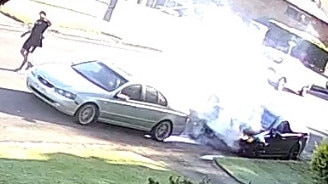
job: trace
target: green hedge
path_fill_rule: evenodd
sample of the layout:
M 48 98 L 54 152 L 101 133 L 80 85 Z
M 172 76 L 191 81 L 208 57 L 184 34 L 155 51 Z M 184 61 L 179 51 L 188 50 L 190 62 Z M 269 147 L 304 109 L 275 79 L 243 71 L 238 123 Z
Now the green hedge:
M 320 184 L 328 184 L 328 144 L 327 140 L 323 140 L 319 145 L 316 145 L 314 152 L 312 156 L 311 165 L 311 170 L 312 170 L 315 182 L 315 183 Z

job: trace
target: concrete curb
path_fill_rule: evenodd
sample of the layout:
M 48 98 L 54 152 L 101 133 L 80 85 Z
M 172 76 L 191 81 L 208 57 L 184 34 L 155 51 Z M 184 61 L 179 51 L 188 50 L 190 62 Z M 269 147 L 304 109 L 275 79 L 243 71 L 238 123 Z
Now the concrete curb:
M 214 167 L 219 169 L 223 171 L 230 177 L 238 183 L 241 184 L 251 184 L 251 181 L 247 183 L 244 182 L 240 180 L 236 177 L 220 164 L 217 160 L 213 160 L 212 164 L 213 166 Z

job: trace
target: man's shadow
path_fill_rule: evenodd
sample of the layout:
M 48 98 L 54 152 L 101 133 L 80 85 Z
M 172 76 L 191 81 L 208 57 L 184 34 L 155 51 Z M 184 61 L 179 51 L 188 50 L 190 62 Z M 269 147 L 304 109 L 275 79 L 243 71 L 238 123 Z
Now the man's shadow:
M 15 72 L 15 69 L 3 68 L 0 67 L 0 70 L 4 71 L 8 71 Z

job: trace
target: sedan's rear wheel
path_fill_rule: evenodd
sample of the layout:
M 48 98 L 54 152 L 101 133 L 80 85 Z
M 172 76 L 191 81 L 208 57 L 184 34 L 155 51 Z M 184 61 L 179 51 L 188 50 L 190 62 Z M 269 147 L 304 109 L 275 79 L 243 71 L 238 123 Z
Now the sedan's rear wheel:
M 279 91 L 282 91 L 284 89 L 285 85 L 287 82 L 286 78 L 284 77 L 283 77 L 279 79 L 277 83 L 276 89 Z
M 82 125 L 87 125 L 96 122 L 98 118 L 98 108 L 95 104 L 91 104 L 89 103 L 81 106 L 76 113 L 74 118 L 76 122 Z
M 297 160 L 300 153 L 299 154 L 300 150 L 300 145 L 301 144 L 298 143 L 294 144 L 290 150 L 288 155 L 288 159 L 295 160 Z
M 163 121 L 159 123 L 152 129 L 151 134 L 152 138 L 157 141 L 161 142 L 163 141 L 171 135 L 172 129 L 172 123 L 169 121 Z

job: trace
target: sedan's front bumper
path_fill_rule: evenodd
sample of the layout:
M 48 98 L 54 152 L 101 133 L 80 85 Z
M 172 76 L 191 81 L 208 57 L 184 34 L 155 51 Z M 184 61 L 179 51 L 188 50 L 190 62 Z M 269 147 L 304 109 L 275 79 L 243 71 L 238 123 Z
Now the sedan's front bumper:
M 27 76 L 26 83 L 26 84 L 29 90 L 35 95 L 42 100 L 56 109 L 65 114 L 72 116 L 74 115 L 78 107 L 78 105 L 75 101 L 65 97 L 55 92 L 55 89 L 53 85 L 49 83 L 42 83 L 39 77 L 32 73 L 31 73 Z

